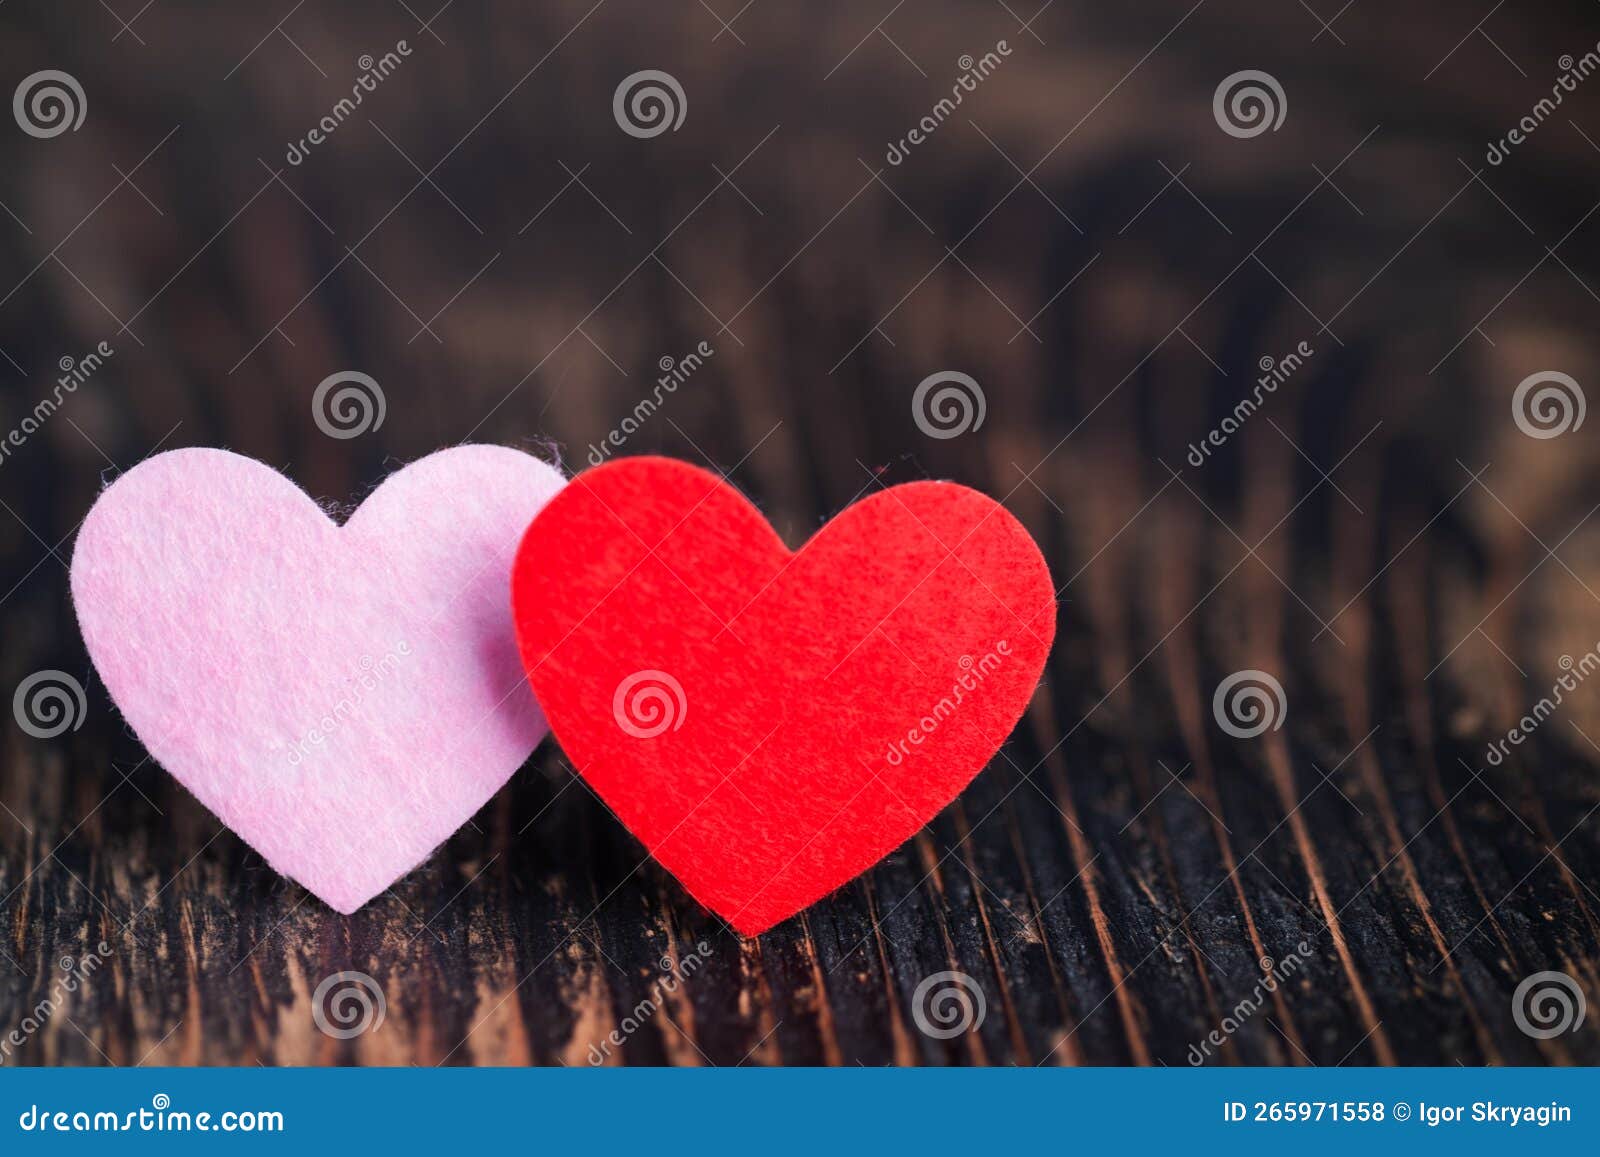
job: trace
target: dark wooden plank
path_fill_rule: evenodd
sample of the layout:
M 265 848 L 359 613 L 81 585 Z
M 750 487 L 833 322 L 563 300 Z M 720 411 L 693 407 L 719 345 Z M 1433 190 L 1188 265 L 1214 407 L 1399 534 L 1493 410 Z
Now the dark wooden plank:
M 0 691 L 57 668 L 88 688 L 81 728 L 40 740 L 6 719 L 0 773 L 0 1030 L 31 1025 L 4 1060 L 52 1064 L 1184 1064 L 1223 1025 L 1206 1063 L 1600 1063 L 1600 1027 L 1538 1041 L 1515 1025 L 1511 994 L 1530 973 L 1559 970 L 1600 999 L 1600 712 L 1580 694 L 1498 766 L 1484 752 L 1600 634 L 1600 535 L 1586 527 L 1600 465 L 1585 434 L 1527 439 L 1505 412 L 1522 376 L 1557 366 L 1593 384 L 1596 91 L 1580 90 L 1502 166 L 1476 160 L 1539 97 L 1548 62 L 1595 42 L 1592 12 L 1555 6 L 1490 29 L 1526 79 L 1442 3 L 1396 23 L 1356 4 L 1326 37 L 1292 7 L 1045 11 L 1027 33 L 1003 9 L 932 1 L 891 22 L 898 53 L 849 5 L 753 5 L 728 37 L 704 10 L 637 3 L 449 6 L 430 35 L 400 5 L 308 8 L 262 44 L 267 16 L 162 0 L 135 20 L 142 44 L 86 28 L 102 15 L 40 5 L 0 6 L 7 84 L 45 66 L 72 70 L 90 95 L 84 129 L 46 142 L 6 132 L 0 178 L 0 436 L 49 394 L 59 363 L 109 341 L 115 354 L 0 466 Z M 160 447 L 221 444 L 279 466 L 337 513 L 347 512 L 396 465 L 462 439 L 515 444 L 577 469 L 674 359 L 705 340 L 715 354 L 626 445 L 726 468 L 793 544 L 865 492 L 920 477 L 951 478 L 996 495 L 1036 534 L 1060 590 L 1058 642 L 1024 722 L 964 795 L 861 880 L 756 940 L 744 940 L 682 893 L 548 743 L 459 834 L 363 912 L 341 918 L 280 877 L 148 761 L 94 679 L 65 591 L 73 532 L 104 481 Z M 622 135 L 609 112 L 618 78 L 668 67 L 690 93 L 683 131 L 647 142 Z M 1284 131 L 1239 141 L 1211 120 L 1216 81 L 1249 66 L 1284 79 L 1291 111 Z M 383 428 L 346 442 L 323 437 L 309 413 L 315 383 L 351 366 L 377 377 L 389 403 Z M 985 425 L 956 439 L 928 438 L 908 410 L 917 381 L 949 367 L 974 373 L 986 391 Z M 947 89 L 954 61 L 1004 37 L 1014 55 L 900 166 L 877 160 Z M 299 166 L 277 159 L 347 90 L 356 59 L 405 37 L 415 55 Z M 1247 667 L 1277 676 L 1290 701 L 1282 730 L 1238 740 L 1212 717 L 1218 682 Z M 339 971 L 367 973 L 384 995 L 383 1027 L 341 1040 L 317 1028 L 315 991 Z M 1195 465 L 1189 451 L 1301 340 L 1316 351 L 1228 442 Z M 923 981 L 950 971 L 982 991 L 984 1020 L 948 1039 L 928 1031 Z M 61 1000 L 59 982 L 93 958 L 97 970 Z

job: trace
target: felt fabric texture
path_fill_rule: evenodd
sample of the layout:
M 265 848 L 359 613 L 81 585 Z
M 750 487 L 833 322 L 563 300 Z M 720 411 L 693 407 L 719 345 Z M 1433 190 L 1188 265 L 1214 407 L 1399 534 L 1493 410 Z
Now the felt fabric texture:
M 599 796 L 694 897 L 748 936 L 764 931 L 849 881 L 908 839 L 961 791 L 1006 740 L 1034 691 L 1055 634 L 1055 600 L 1047 565 L 1025 529 L 1001 505 L 972 490 L 947 482 L 915 482 L 876 493 L 840 513 L 797 552 L 790 552 L 754 505 L 719 477 L 679 461 L 648 457 L 619 460 L 580 474 L 537 516 L 520 546 L 511 583 L 522 660 L 558 741 Z
M 436 452 L 389 476 L 340 527 L 294 482 L 262 463 L 217 449 L 182 449 L 154 456 L 115 480 L 93 506 L 78 536 L 70 569 L 73 600 L 87 648 L 112 698 L 153 758 L 278 870 L 344 913 L 351 913 L 422 861 L 500 788 L 546 734 L 546 724 L 523 675 L 512 632 L 507 583 L 518 540 L 531 518 L 565 483 L 557 469 L 515 449 L 473 444 Z

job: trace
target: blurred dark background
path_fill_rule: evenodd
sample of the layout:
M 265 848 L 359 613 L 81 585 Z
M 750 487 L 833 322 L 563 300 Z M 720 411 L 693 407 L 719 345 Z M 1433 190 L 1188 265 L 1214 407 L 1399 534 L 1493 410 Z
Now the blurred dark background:
M 1598 8 L 1322 0 L 1121 5 L 1002 0 L 782 4 L 772 0 L 215 4 L 11 0 L 0 7 L 0 89 L 58 69 L 82 88 L 82 125 L 49 137 L 0 122 L 0 427 L 14 431 L 102 341 L 112 353 L 0 462 L 0 690 L 56 668 L 88 688 L 79 729 L 41 740 L 6 719 L 0 785 L 0 1030 L 27 1017 L 73 958 L 108 940 L 110 963 L 5 1059 L 39 1063 L 581 1063 L 646 998 L 661 1005 L 612 1052 L 630 1063 L 1182 1063 L 1301 941 L 1306 963 L 1208 1054 L 1208 1063 L 1595 1063 L 1595 1017 L 1547 1038 L 1523 1030 L 1512 993 L 1540 971 L 1600 997 L 1600 707 L 1585 687 L 1497 767 L 1484 753 L 1600 636 L 1595 420 L 1536 438 L 1512 410 L 1519 382 L 1555 371 L 1592 390 L 1600 309 L 1600 112 Z M 1001 498 L 1038 537 L 1060 588 L 1060 637 L 1039 696 L 1013 740 L 959 802 L 866 878 L 755 941 L 733 938 L 656 869 L 548 744 L 471 825 L 387 897 L 343 919 L 284 882 L 147 761 L 94 680 L 66 598 L 72 533 L 104 483 L 156 449 L 215 444 L 271 462 L 328 504 L 347 508 L 399 464 L 463 439 L 520 445 L 572 469 L 653 390 L 661 365 L 706 343 L 715 351 L 621 451 L 665 453 L 727 469 L 792 544 L 874 486 L 949 477 Z M 1212 690 L 1243 668 L 1273 672 L 1290 704 L 1283 730 L 1236 740 L 1213 719 Z M 377 978 L 388 1019 L 350 1041 L 318 1032 L 310 1010 L 319 980 L 347 968 Z M 915 420 L 912 392 L 936 371 L 971 374 L 987 404 L 983 426 L 940 439 Z M 668 72 L 684 93 L 681 127 L 642 138 L 619 125 L 612 95 L 639 70 Z M 371 376 L 386 402 L 382 426 L 330 438 L 313 413 L 317 384 L 347 370 Z M 947 969 L 972 977 L 987 998 L 983 1021 L 947 1040 L 919 1028 L 918 983 Z M 1240 70 L 1269 73 L 1283 93 L 1277 129 L 1225 131 L 1212 97 Z M 1008 53 L 900 164 L 887 154 L 999 41 Z M 1221 448 L 1190 454 L 1300 342 L 1312 352 Z M 296 164 L 287 155 L 391 51 L 389 73 Z M 658 958 L 707 940 L 711 962 L 678 993 L 660 996 Z M 1525 117 L 1536 127 L 1490 157 Z

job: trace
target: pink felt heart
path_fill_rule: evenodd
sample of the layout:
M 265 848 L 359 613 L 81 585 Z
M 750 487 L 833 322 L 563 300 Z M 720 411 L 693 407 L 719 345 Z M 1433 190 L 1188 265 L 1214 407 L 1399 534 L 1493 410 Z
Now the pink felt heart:
M 72 595 L 90 655 L 117 705 L 153 757 L 273 866 L 342 912 L 351 913 L 424 859 L 499 789 L 545 735 L 547 726 L 524 677 L 511 624 L 508 578 L 521 533 L 564 482 L 557 470 L 516 449 L 465 445 L 435 453 L 388 477 L 341 528 L 285 476 L 254 460 L 217 449 L 185 449 L 154 456 L 117 479 L 94 504 L 79 533 L 71 568 Z

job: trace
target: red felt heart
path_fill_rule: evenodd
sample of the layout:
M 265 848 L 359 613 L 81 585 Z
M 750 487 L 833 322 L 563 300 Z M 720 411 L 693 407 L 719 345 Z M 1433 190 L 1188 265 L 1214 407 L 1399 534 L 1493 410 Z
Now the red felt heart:
M 513 571 L 513 609 L 523 661 L 552 730 L 584 778 L 658 860 L 700 901 L 747 935 L 758 934 L 857 876 L 915 833 L 964 788 L 1004 742 L 1032 695 L 1055 633 L 1054 596 L 1047 566 L 1024 527 L 997 502 L 955 483 L 917 482 L 880 491 L 848 508 L 792 553 L 751 503 L 720 477 L 677 461 L 648 457 L 615 461 L 579 475 L 538 514 L 523 540 Z

